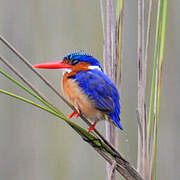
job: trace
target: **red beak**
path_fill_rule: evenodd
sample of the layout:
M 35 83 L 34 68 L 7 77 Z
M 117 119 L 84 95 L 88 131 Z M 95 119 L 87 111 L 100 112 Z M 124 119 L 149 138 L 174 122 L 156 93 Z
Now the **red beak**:
M 63 61 L 53 61 L 55 62 L 50 62 L 39 64 L 33 65 L 33 68 L 50 69 L 56 69 L 71 68 L 72 66 L 72 65 L 64 63 Z

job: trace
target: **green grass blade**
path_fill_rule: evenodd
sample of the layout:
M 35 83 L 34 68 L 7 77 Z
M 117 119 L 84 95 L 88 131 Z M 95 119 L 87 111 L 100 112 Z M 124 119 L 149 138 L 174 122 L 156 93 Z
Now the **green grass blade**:
M 102 150 L 113 158 L 117 158 L 117 155 L 113 154 L 115 153 L 99 139 L 94 136 L 90 133 L 86 132 L 88 131 L 84 129 L 79 126 L 73 122 L 71 121 L 62 114 L 57 113 L 53 111 L 34 102 L 30 100 L 17 95 L 4 90 L 0 89 L 0 93 L 2 93 L 17 99 L 32 105 L 41 109 L 53 115 L 54 115 L 59 118 L 62 119 L 68 124 L 76 131 L 77 131 L 84 140 L 92 145 L 93 147 L 98 148 Z M 123 159 L 122 157 L 119 158 Z
M 155 90 L 155 94 L 154 105 L 155 116 L 154 127 L 153 144 L 151 162 L 151 177 L 152 179 L 156 179 L 157 158 L 157 146 L 158 128 L 159 117 L 160 101 L 160 95 L 162 76 L 162 68 L 164 52 L 165 44 L 166 26 L 167 18 L 168 0 L 161 0 L 160 3 L 160 18 L 158 22 L 159 35 L 158 40 L 158 50 L 157 55 L 156 74 L 156 82 L 155 86 L 156 86 Z
M 155 125 L 155 131 L 154 129 L 155 134 L 154 139 L 155 137 L 154 145 L 155 143 L 154 147 L 153 152 L 154 150 L 154 179 L 156 179 L 156 175 L 157 161 L 157 139 L 158 127 L 159 117 L 160 101 L 160 94 L 162 78 L 162 68 L 164 52 L 165 44 L 166 27 L 167 17 L 168 1 L 168 0 L 161 1 L 162 3 L 162 12 L 161 29 L 161 37 L 160 46 L 159 63 L 159 68 L 158 72 L 159 72 L 158 78 L 158 82 L 157 97 L 157 110 Z
M 155 49 L 154 58 L 153 72 L 152 79 L 151 90 L 150 101 L 149 109 L 148 120 L 148 135 L 149 139 L 151 137 L 153 121 L 154 117 L 154 103 L 155 103 L 154 101 L 156 85 L 156 72 L 158 69 L 158 58 L 160 42 L 160 24 L 161 14 L 162 8 L 160 4 L 159 3 L 158 14 L 157 20 L 156 35 Z
M 11 76 L 6 73 L 0 69 L 0 73 L 8 79 L 10 80 L 14 83 L 20 87 L 28 93 L 40 101 L 49 108 L 57 113 L 61 113 L 58 111 L 53 107 L 41 98 L 35 93 L 29 89 L 27 88 L 19 82 L 16 80 Z
M 73 122 L 71 121 L 62 114 L 57 113 L 45 107 L 33 102 L 33 101 L 30 100 L 17 95 L 4 90 L 0 89 L 0 93 L 2 93 L 17 99 L 32 105 L 41 109 L 51 114 L 56 116 L 57 117 L 62 119 L 72 127 L 76 129 L 76 131 L 79 131 L 80 132 L 87 137 L 88 137 L 89 141 L 94 141 L 94 142 L 96 146 L 100 146 L 101 144 L 98 139 L 97 139 L 91 134 L 87 132 L 88 131 L 84 129 L 79 126 Z
M 0 92 L 12 97 L 13 97 L 20 100 L 30 104 L 37 107 L 50 113 L 66 121 L 68 119 L 62 114 L 60 114 L 53 111 L 47 108 L 36 103 L 32 101 L 22 97 L 9 92 L 4 90 L 0 89 Z
M 74 128 L 77 125 L 75 124 L 64 116 L 61 112 L 57 111 L 55 108 L 50 105 L 45 101 L 37 95 L 34 92 L 27 88 L 23 85 L 17 81 L 12 77 L 0 69 L 0 73 L 10 80 L 23 89 L 28 93 L 40 101 L 50 109 L 48 109 L 27 99 L 17 95 L 11 93 L 3 90 L 0 90 L 0 92 L 18 99 L 35 106 L 44 110 L 64 120 L 69 124 L 72 126 L 72 123 Z M 85 130 L 84 134 L 85 134 L 89 133 Z M 48 110 L 51 109 L 52 111 Z M 81 131 L 83 131 L 82 128 Z M 53 111 L 54 113 L 51 112 Z
M 162 66 L 164 54 L 165 43 L 166 31 L 167 16 L 168 8 L 168 0 L 164 0 L 163 3 L 163 7 L 162 22 L 161 36 L 161 40 L 160 55 L 160 64 L 159 69 L 160 71 Z
M 159 61 L 158 57 L 159 59 L 160 41 L 160 33 L 161 23 L 162 5 L 160 1 L 160 0 L 159 0 L 158 5 L 157 21 L 156 28 L 156 34 L 155 49 L 154 58 L 153 73 L 151 89 L 150 104 L 149 110 L 148 125 L 148 131 L 149 143 L 151 146 L 151 141 L 152 129 L 154 129 L 154 134 L 152 137 L 152 145 L 153 147 L 150 160 L 151 164 L 150 171 L 151 180 L 152 179 L 154 178 L 154 174 L 156 174 L 155 162 L 154 162 L 156 154 L 155 150 L 156 140 L 157 140 L 155 137 L 155 130 L 157 129 L 157 125 L 155 122 L 156 122 L 157 114 L 156 109 L 157 111 L 157 94 L 158 72 L 159 68 L 158 67 Z M 153 125 L 153 119 L 154 120 L 154 128 Z

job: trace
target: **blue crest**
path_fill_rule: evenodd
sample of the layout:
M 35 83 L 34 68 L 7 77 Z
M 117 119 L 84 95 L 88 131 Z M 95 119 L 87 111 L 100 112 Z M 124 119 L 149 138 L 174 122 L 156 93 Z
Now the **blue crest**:
M 100 65 L 99 61 L 91 55 L 82 51 L 76 51 L 78 52 L 73 52 L 66 55 L 63 59 L 64 60 L 68 60 L 66 59 L 71 60 L 77 60 L 76 63 L 81 62 L 87 62 L 91 64 L 93 66 L 99 66 L 102 71 L 103 71 L 102 67 Z

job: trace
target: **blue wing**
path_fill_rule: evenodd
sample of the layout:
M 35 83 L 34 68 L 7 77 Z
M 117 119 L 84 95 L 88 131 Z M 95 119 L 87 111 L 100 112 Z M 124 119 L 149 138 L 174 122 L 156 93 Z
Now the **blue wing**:
M 79 86 L 83 89 L 84 93 L 87 94 L 90 99 L 94 100 L 95 104 L 95 106 L 98 110 L 102 111 L 111 117 L 111 118 L 120 129 L 123 129 L 121 124 L 120 123 L 119 113 L 120 114 L 119 96 L 118 92 L 113 82 L 102 72 L 98 70 L 90 70 L 88 71 L 79 71 L 75 76 L 71 77 L 77 81 Z

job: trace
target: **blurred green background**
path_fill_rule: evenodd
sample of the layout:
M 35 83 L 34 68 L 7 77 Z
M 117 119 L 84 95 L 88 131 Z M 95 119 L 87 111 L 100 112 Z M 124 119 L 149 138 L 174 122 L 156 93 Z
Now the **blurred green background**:
M 66 124 L 62 121 L 47 113 L 37 109 L 29 105 L 0 94 L 0 179 L 7 180 L 93 180 L 105 179 L 105 161 L 90 147 Z M 77 50 L 83 50 L 92 54 L 100 60 L 102 60 L 103 49 L 103 42 L 101 20 L 99 1 L 81 0 L 30 0 L 0 0 L 0 33 L 11 43 L 33 64 L 48 61 L 60 59 L 67 53 Z M 180 98 L 178 92 L 180 92 L 180 63 L 179 59 L 180 53 L 180 38 L 179 34 L 180 30 L 180 0 L 174 0 L 169 2 L 165 56 L 162 87 L 160 117 L 158 145 L 158 179 L 169 180 L 179 179 L 180 175 L 179 163 L 180 161 L 180 141 L 178 140 L 180 136 L 180 113 L 179 109 L 180 105 Z M 121 98 L 121 117 L 125 132 L 120 131 L 119 140 L 119 149 L 129 161 L 136 165 L 137 137 L 137 122 L 136 118 L 137 100 L 137 71 L 136 67 L 137 55 L 137 1 L 125 0 L 123 44 L 123 64 Z M 67 115 L 72 111 L 30 71 L 22 63 L 15 55 L 0 43 L 0 53 L 4 56 L 24 74 L 30 81 Z M 0 88 L 10 91 L 25 97 L 32 98 L 2 76 L 0 76 Z M 53 84 L 60 91 L 60 80 L 62 73 L 58 70 L 40 70 Z M 104 127 L 104 122 L 100 122 L 97 127 L 101 132 L 105 134 Z M 79 119 L 72 119 L 87 129 L 87 126 Z M 13 75 L 1 62 L 0 67 L 6 72 Z M 117 179 L 121 179 L 120 174 Z M 148 82 L 150 85 L 150 78 Z

